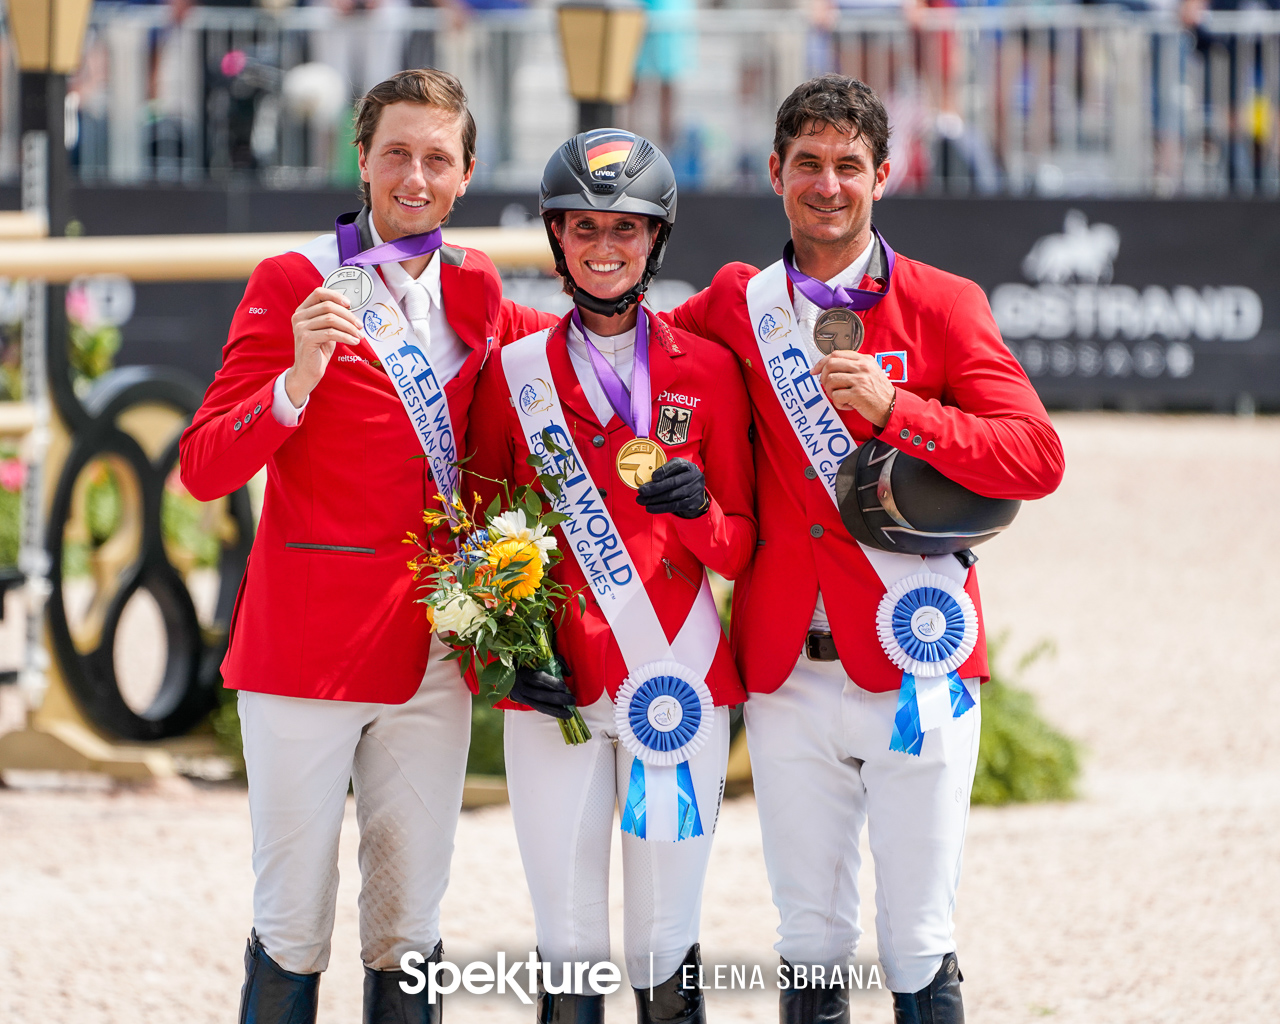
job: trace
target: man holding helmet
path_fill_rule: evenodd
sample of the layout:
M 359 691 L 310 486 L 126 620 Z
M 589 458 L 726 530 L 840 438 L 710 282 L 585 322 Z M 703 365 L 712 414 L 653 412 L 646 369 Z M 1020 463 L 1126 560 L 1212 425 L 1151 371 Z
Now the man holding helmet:
M 584 611 L 571 599 L 556 620 L 556 648 L 568 667 L 568 685 L 543 672 L 519 671 L 505 725 L 508 790 L 535 912 L 540 958 L 558 970 L 563 963 L 609 959 L 608 878 L 613 806 L 622 807 L 626 959 L 641 1024 L 695 1024 L 706 1019 L 697 977 L 701 893 L 723 787 L 729 740 L 728 707 L 744 697 L 703 567 L 732 578 L 743 570 L 755 548 L 748 398 L 732 354 L 717 344 L 668 326 L 638 303 L 661 262 L 676 212 L 676 183 L 668 160 L 649 141 L 625 131 L 606 129 L 575 136 L 561 147 L 544 170 L 540 208 L 574 310 L 554 327 L 506 346 L 481 375 L 475 401 L 493 414 L 472 417 L 468 438 L 473 487 L 487 502 L 501 480 L 531 482 L 530 452 L 565 477 L 556 508 L 570 517 L 556 532 L 564 556 L 551 574 L 585 596 Z M 537 1021 L 589 1024 L 603 1020 L 603 996 L 587 991 L 541 992 Z M 565 717 L 576 702 L 593 736 L 581 745 L 567 745 L 553 716 Z
M 840 1024 L 850 1019 L 844 986 L 823 984 L 853 956 L 859 937 L 859 836 L 866 823 L 875 860 L 878 945 L 898 1024 L 955 1024 L 963 1019 L 952 919 L 979 734 L 978 683 L 988 675 L 972 546 L 1007 525 L 1018 502 L 1054 491 L 1063 473 L 1062 447 L 1033 388 L 1005 346 L 978 285 L 897 255 L 871 225 L 872 202 L 881 197 L 888 174 L 888 117 L 876 94 L 855 79 L 829 74 L 799 85 L 779 109 L 769 173 L 790 220 L 791 236 L 781 261 L 762 271 L 737 263 L 721 269 L 710 287 L 670 314 L 670 323 L 731 346 L 743 366 L 757 433 L 759 542 L 755 562 L 734 589 L 734 649 L 750 697 L 745 714 L 767 871 L 781 916 L 782 1024 Z

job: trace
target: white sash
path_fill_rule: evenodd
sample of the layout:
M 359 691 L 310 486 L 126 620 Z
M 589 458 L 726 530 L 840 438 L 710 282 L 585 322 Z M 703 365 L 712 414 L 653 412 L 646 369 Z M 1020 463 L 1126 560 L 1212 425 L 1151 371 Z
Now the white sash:
M 837 508 L 835 481 L 841 462 L 858 447 L 814 374 L 808 354 L 797 333 L 797 323 L 784 264 L 780 260 L 749 280 L 746 290 L 747 308 L 762 366 L 807 458 Z M 968 571 L 951 555 L 922 557 L 885 551 L 859 543 L 860 548 L 887 591 L 906 578 L 926 573 L 942 576 L 962 590 Z M 915 690 L 922 730 L 937 728 L 952 717 L 953 709 L 948 676 L 916 677 Z M 826 600 L 834 600 L 838 596 L 828 594 Z
M 438 490 L 446 498 L 445 511 L 451 518 L 454 514 L 449 502 L 459 491 L 458 461 L 455 435 L 444 391 L 406 316 L 376 269 L 367 268 L 373 283 L 373 294 L 369 303 L 357 316 L 361 318 L 366 339 L 387 372 L 426 456 Z M 324 278 L 339 266 L 336 236 L 325 234 L 297 251 L 310 261 Z
M 529 451 L 543 462 L 543 471 L 563 473 L 561 494 L 553 503 L 554 510 L 570 517 L 562 525 L 564 537 L 609 625 L 630 673 L 614 705 L 620 740 L 634 757 L 623 829 L 650 840 L 674 840 L 702 835 L 686 763 L 705 743 L 714 713 L 706 681 L 721 638 L 720 620 L 705 571 L 694 603 L 675 640 L 670 644 L 630 554 L 575 446 L 547 359 L 548 330 L 527 337 L 501 350 L 502 366 Z M 702 709 L 697 734 L 677 749 L 662 752 L 643 745 L 628 724 L 630 699 L 657 678 L 681 680 L 697 693 Z M 641 819 L 636 827 L 628 828 L 628 808 Z M 561 452 L 549 450 L 548 438 Z

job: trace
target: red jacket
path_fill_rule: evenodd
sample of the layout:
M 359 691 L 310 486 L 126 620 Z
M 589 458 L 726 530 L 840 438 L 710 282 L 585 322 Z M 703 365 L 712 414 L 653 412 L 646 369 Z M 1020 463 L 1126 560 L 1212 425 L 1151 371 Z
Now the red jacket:
M 764 372 L 746 304 L 745 285 L 759 271 L 744 264 L 729 264 L 718 273 L 710 286 L 667 315 L 675 326 L 722 342 L 734 351 L 743 367 L 755 419 L 759 537 L 755 561 L 735 588 L 731 629 L 736 657 L 749 692 L 773 692 L 788 678 L 801 652 L 820 588 L 843 669 L 861 687 L 874 693 L 898 689 L 903 674 L 885 655 L 876 633 L 876 611 L 885 588 L 843 523 L 823 483 L 805 474 L 810 464 Z M 899 390 L 890 420 L 877 437 L 925 460 L 951 479 L 989 497 L 1035 499 L 1054 491 L 1065 469 L 1061 444 L 1036 393 L 1003 342 L 984 295 L 975 283 L 898 255 L 888 296 L 862 315 L 866 330 L 862 353 L 902 355 L 883 358 Z M 963 677 L 989 678 L 976 573 L 970 569 L 965 587 L 979 614 L 979 638 L 973 653 L 959 670 Z M 872 437 L 872 425 L 854 411 L 839 413 L 856 442 Z
M 312 261 L 299 252 L 264 260 L 253 273 L 233 319 L 221 367 L 180 444 L 181 476 L 190 493 L 202 500 L 215 500 L 244 485 L 264 465 L 267 469 L 266 494 L 258 530 L 232 618 L 230 645 L 221 670 L 228 687 L 290 696 L 402 704 L 418 689 L 427 663 L 431 636 L 415 584 L 405 564 L 412 550 L 403 543 L 407 532 L 423 536 L 422 512 L 436 493 L 419 443 L 397 395 L 367 341 L 354 348 L 339 347 L 295 428 L 280 426 L 271 413 L 274 379 L 294 362 L 291 315 L 322 279 Z M 537 330 L 555 319 L 505 303 L 497 271 L 484 253 L 445 246 L 440 252 L 442 297 L 450 325 L 471 352 L 458 375 L 444 386 L 456 437 L 464 437 L 477 375 L 501 343 Z
M 576 447 L 629 551 L 669 641 L 675 637 L 692 607 L 704 565 L 729 579 L 737 577 L 749 562 L 755 547 L 752 452 L 749 438 L 750 406 L 733 354 L 715 343 L 675 330 L 650 315 L 650 365 L 655 429 L 663 404 L 691 410 L 686 441 L 668 446 L 654 434 L 669 458 L 686 458 L 703 469 L 711 502 L 709 511 L 695 520 L 648 512 L 636 500 L 636 492 L 620 482 L 615 465 L 618 449 L 636 436 L 617 416 L 606 429 L 600 424 L 585 395 L 569 357 L 566 338 L 568 316 L 553 330 L 547 346 L 552 373 Z M 595 702 L 606 688 L 612 697 L 629 673 L 622 654 L 561 529 L 555 531 L 564 557 L 552 568 L 551 577 L 586 595 L 586 613 L 579 616 L 576 598 L 557 618 L 555 644 L 573 672 L 568 681 L 581 707 Z M 481 477 L 531 483 L 535 474 L 525 461 L 529 454 L 500 362 L 495 358 L 484 370 L 477 388 L 476 406 L 505 414 L 471 417 L 467 448 L 474 453 L 466 493 L 478 492 L 486 505 L 498 488 Z M 725 637 L 721 637 L 707 682 L 716 705 L 735 704 L 746 698 Z

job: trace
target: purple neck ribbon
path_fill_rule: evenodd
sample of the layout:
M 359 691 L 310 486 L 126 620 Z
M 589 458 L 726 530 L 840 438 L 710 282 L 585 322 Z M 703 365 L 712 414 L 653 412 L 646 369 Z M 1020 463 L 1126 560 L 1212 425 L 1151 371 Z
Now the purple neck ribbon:
M 794 256 L 793 242 L 788 241 L 783 252 L 783 261 L 787 276 L 797 291 L 817 307 L 824 309 L 843 307 L 855 311 L 865 311 L 879 303 L 889 292 L 896 256 L 876 228 L 872 227 L 872 244 L 878 243 L 884 248 L 886 267 L 886 286 L 883 292 L 860 288 L 830 287 L 826 284 L 801 272 L 793 266 Z
M 590 340 L 576 305 L 571 318 L 574 325 L 582 334 L 596 376 L 612 408 L 637 437 L 648 437 L 651 429 L 652 403 L 650 380 L 647 314 L 642 307 L 638 307 L 634 355 L 630 387 L 624 384 L 616 370 Z
M 378 245 L 361 252 L 359 230 L 353 221 L 344 222 L 342 217 L 335 222 L 335 226 L 342 266 L 360 266 L 377 265 L 390 262 L 401 262 L 432 253 L 442 247 L 442 234 L 439 228 L 423 234 L 411 235 Z

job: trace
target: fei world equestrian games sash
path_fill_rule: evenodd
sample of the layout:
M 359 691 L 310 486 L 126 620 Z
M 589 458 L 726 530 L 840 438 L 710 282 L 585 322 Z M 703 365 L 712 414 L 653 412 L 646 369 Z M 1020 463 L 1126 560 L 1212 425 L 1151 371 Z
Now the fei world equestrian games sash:
M 407 318 L 390 292 L 380 273 L 375 267 L 372 272 L 360 271 L 372 281 L 372 295 L 357 316 L 361 319 L 366 339 L 385 369 L 425 453 L 438 490 L 445 497 L 444 510 L 451 518 L 456 514 L 450 503 L 459 488 L 456 440 L 444 391 Z M 342 259 L 335 236 L 324 234 L 298 251 L 310 261 L 324 279 L 340 267 Z
M 553 380 L 546 350 L 550 329 L 527 337 L 502 350 L 502 366 L 528 448 L 542 462 L 542 471 L 565 475 L 554 510 L 569 517 L 561 529 L 620 648 L 629 672 L 613 703 L 619 740 L 633 757 L 622 817 L 622 830 L 647 840 L 675 841 L 704 835 L 688 760 L 704 746 L 712 729 L 715 707 L 706 681 L 721 637 L 721 625 L 706 574 L 688 616 L 674 641 L 669 642 L 633 561 L 573 441 Z
M 922 556 L 892 553 L 858 543 L 886 590 L 877 611 L 877 633 L 887 656 L 903 673 L 890 748 L 919 756 L 925 732 L 965 713 L 975 703 L 956 670 L 970 656 L 977 639 L 977 612 L 963 587 L 968 571 L 952 556 Z M 858 448 L 812 370 L 809 356 L 796 332 L 796 319 L 787 286 L 788 276 L 782 260 L 753 277 L 745 289 L 748 312 L 766 375 L 805 453 L 834 504 L 838 505 L 835 483 L 840 464 Z

